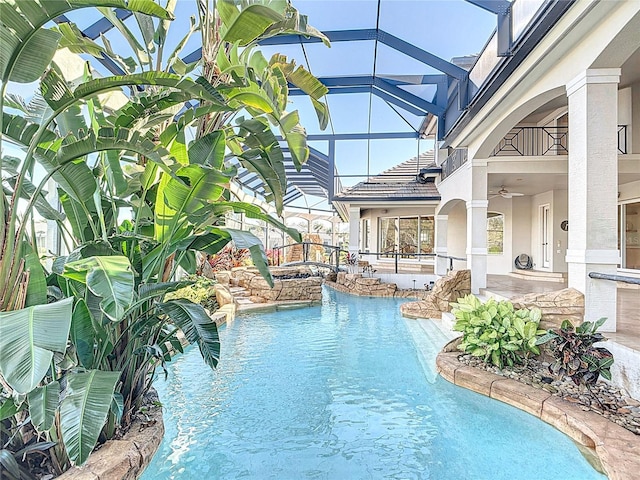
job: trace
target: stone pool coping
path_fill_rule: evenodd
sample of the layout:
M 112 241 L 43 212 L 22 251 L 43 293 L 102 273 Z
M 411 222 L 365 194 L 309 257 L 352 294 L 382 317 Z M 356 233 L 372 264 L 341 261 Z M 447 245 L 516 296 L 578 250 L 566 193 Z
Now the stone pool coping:
M 468 366 L 458 360 L 458 352 L 440 352 L 436 359 L 437 370 L 443 378 L 454 384 L 508 404 L 534 415 L 567 435 L 577 443 L 595 452 L 605 473 L 610 480 L 630 480 L 638 478 L 640 470 L 640 437 L 622 427 L 591 411 L 584 411 L 579 407 L 547 392 L 508 378 L 502 377 L 487 371 Z

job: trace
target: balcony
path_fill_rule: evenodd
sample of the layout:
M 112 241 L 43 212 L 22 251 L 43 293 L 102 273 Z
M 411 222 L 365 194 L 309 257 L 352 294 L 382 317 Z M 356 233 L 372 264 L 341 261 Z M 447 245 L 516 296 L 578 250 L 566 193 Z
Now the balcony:
M 568 127 L 563 127 L 519 127 L 511 129 L 498 144 L 490 156 L 535 156 L 568 155 Z M 627 154 L 627 125 L 619 125 L 617 131 L 618 143 L 617 150 L 618 154 Z
M 460 149 L 455 149 L 444 161 L 441 166 L 441 179 L 443 180 L 449 176 L 464 164 L 465 164 L 468 158 L 467 150 L 465 147 Z

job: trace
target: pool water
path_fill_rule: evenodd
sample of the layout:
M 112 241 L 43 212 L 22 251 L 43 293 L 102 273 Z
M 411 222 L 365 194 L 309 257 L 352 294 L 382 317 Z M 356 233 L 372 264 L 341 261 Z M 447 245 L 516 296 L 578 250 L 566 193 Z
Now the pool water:
M 606 478 L 591 468 L 570 439 L 533 416 L 489 398 L 455 386 L 440 378 L 430 380 L 398 308 L 400 300 L 356 297 L 325 290 L 323 306 L 242 316 L 221 330 L 222 359 L 216 372 L 205 366 L 196 347 L 173 361 L 167 382 L 162 377 L 155 383 L 164 406 L 165 438 L 142 479 L 280 479 L 423 479 L 446 480 L 500 479 L 519 480 L 585 480 Z

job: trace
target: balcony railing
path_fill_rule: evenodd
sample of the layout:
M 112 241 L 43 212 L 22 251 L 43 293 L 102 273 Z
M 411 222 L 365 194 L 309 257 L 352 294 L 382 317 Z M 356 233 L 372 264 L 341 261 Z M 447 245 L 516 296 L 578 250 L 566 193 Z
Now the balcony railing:
M 508 134 L 501 140 L 493 151 L 492 156 L 534 156 L 557 155 L 568 155 L 568 127 L 518 127 L 510 130 Z
M 467 149 L 455 149 L 445 160 L 442 164 L 441 179 L 443 180 L 450 175 L 464 164 L 466 163 L 468 157 L 467 153 Z
M 490 156 L 533 156 L 568 155 L 568 127 L 518 127 L 511 130 L 498 144 Z M 627 125 L 618 125 L 617 132 L 617 152 L 620 154 L 627 154 Z

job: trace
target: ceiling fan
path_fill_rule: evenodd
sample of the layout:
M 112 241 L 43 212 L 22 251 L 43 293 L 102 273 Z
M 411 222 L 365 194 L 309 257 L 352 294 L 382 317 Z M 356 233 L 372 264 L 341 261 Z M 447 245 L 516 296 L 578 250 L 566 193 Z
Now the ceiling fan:
M 490 198 L 494 198 L 500 196 L 504 198 L 510 198 L 515 197 L 524 196 L 524 193 L 510 192 L 503 185 L 499 188 L 501 189 L 497 191 L 497 193 L 489 197 Z

